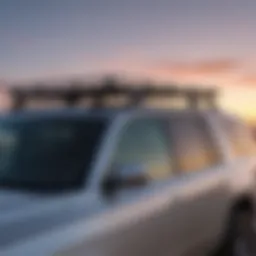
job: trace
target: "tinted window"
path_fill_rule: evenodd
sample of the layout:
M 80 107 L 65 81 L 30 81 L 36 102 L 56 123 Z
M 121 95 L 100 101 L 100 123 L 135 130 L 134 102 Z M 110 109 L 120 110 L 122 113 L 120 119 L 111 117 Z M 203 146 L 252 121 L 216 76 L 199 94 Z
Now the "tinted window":
M 101 120 L 73 120 L 48 120 L 26 121 L 7 123 L 0 123 L 0 184 L 13 187 L 19 187 L 39 189 L 50 189 L 67 188 L 79 186 L 89 174 L 92 159 L 101 137 L 106 126 L 106 122 Z
M 113 165 L 121 167 L 122 171 L 126 167 L 128 168 L 127 171 L 136 171 L 136 169 L 142 169 L 145 171 L 144 175 L 147 180 L 157 180 L 166 178 L 171 175 L 171 165 L 170 167 L 171 160 L 169 156 L 167 139 L 165 135 L 162 123 L 157 121 L 151 120 L 139 120 L 130 123 L 123 131 L 119 140 L 113 160 Z
M 244 124 L 230 120 L 224 120 L 224 126 L 226 135 L 229 141 L 233 151 L 234 155 L 239 156 L 249 156 L 254 154 L 255 156 L 256 151 L 255 146 L 255 142 L 251 132 L 250 131 Z
M 177 163 L 178 169 L 184 172 L 188 172 L 201 170 L 215 165 L 220 161 L 219 157 L 212 139 L 210 135 L 210 132 L 204 119 L 193 117 L 180 118 L 172 118 L 170 124 L 173 141 L 173 146 L 176 156 Z

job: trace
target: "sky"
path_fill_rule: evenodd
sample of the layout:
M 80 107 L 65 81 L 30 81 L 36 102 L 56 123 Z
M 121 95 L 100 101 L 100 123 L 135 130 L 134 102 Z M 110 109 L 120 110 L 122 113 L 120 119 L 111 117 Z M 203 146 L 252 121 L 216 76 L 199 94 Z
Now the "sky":
M 182 84 L 219 85 L 221 95 L 219 104 L 225 109 L 238 114 L 250 121 L 256 121 L 256 56 L 255 52 L 256 38 L 255 28 L 256 24 L 256 0 L 132 0 L 126 1 L 118 0 L 0 0 L 0 81 L 8 84 L 27 81 L 40 81 L 46 79 L 108 74 L 116 74 Z

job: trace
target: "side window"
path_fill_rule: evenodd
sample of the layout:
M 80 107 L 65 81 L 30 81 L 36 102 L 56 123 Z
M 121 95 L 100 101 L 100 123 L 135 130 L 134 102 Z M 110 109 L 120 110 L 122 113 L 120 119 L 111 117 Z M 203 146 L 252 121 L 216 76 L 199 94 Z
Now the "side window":
M 224 122 L 224 126 L 227 138 L 228 138 L 233 152 L 235 156 L 249 156 L 254 154 L 255 156 L 256 152 L 256 148 L 254 140 L 252 134 L 251 134 L 249 129 L 243 124 L 232 120 L 225 120 Z
M 178 169 L 182 172 L 193 172 L 202 170 L 213 166 L 217 164 L 221 161 L 220 156 L 214 144 L 214 142 L 211 136 L 209 128 L 203 118 L 196 117 L 172 118 L 170 124 L 173 141 L 174 150 L 176 157 L 177 165 Z
M 168 141 L 165 135 L 163 124 L 161 121 L 153 120 L 137 120 L 128 124 L 124 129 L 119 141 L 113 158 L 112 165 L 116 171 L 117 175 L 121 176 L 125 179 L 126 176 L 136 175 L 136 172 L 142 172 L 145 180 L 159 180 L 167 178 L 171 175 L 171 160 L 169 156 L 168 145 Z

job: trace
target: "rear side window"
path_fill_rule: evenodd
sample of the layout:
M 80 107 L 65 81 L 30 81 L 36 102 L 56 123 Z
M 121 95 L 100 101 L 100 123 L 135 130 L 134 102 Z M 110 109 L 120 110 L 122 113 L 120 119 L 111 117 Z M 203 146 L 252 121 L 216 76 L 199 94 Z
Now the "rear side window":
M 237 122 L 233 120 L 229 120 L 228 119 L 224 120 L 224 126 L 225 132 L 230 144 L 234 155 L 237 156 L 246 156 L 255 155 L 256 153 L 256 148 L 254 139 L 252 135 L 252 133 L 245 124 Z
M 117 168 L 117 174 L 123 176 L 125 179 L 125 172 L 122 171 L 126 168 L 129 175 L 137 169 L 144 170 L 145 180 L 161 180 L 167 178 L 172 174 L 171 163 L 168 147 L 168 142 L 163 123 L 157 120 L 136 120 L 130 123 L 124 128 L 119 141 L 113 158 L 112 165 L 120 168 Z
M 182 172 L 193 172 L 202 170 L 213 166 L 217 164 L 221 161 L 220 156 L 216 148 L 208 126 L 203 118 L 190 116 L 188 117 L 182 117 L 172 118 L 170 122 L 170 126 L 172 137 L 173 147 L 176 157 L 176 162 L 178 169 Z

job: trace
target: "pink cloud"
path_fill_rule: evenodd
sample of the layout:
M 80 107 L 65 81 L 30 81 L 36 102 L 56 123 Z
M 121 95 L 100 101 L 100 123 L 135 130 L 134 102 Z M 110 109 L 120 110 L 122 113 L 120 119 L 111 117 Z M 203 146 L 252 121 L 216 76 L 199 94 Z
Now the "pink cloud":
M 210 60 L 182 62 L 168 61 L 163 60 L 156 63 L 151 66 L 151 71 L 155 72 L 159 74 L 167 75 L 168 74 L 178 76 L 195 77 L 193 76 L 221 75 L 232 72 L 233 71 L 238 67 L 239 67 L 240 63 L 232 59 L 217 59 L 213 60 Z
M 250 75 L 246 75 L 242 76 L 239 82 L 241 84 L 248 86 L 256 86 L 256 74 L 248 74 Z

